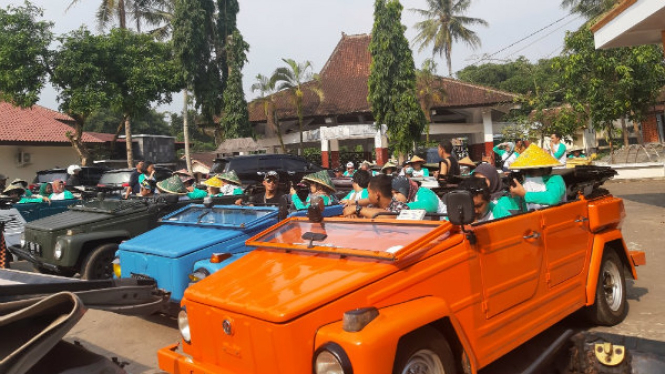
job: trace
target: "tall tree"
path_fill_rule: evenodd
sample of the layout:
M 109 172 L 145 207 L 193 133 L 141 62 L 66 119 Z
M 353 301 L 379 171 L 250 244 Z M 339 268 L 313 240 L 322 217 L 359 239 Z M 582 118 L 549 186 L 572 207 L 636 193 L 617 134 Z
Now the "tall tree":
M 386 124 L 391 144 L 402 154 L 408 153 L 412 146 L 413 142 L 419 140 L 426 121 L 416 96 L 416 81 L 415 66 L 411 50 L 408 41 L 404 35 L 406 27 L 401 24 L 401 17 L 402 7 L 398 0 L 376 0 L 375 5 L 372 37 L 369 48 L 372 58 L 368 83 L 368 101 L 371 106 L 377 125 Z
M 254 136 L 254 132 L 249 121 L 248 105 L 246 101 L 242 84 L 242 69 L 247 59 L 246 54 L 249 49 L 249 45 L 244 41 L 239 31 L 236 31 L 231 35 L 227 49 L 229 66 L 229 76 L 226 88 L 223 95 L 224 105 L 221 115 L 221 125 L 223 132 L 224 138 L 237 138 Z
M 437 64 L 431 59 L 426 59 L 423 63 L 421 69 L 416 71 L 416 84 L 418 100 L 425 116 L 426 122 L 426 142 L 429 146 L 429 141 L 431 118 L 431 109 L 435 101 L 442 102 L 446 97 L 446 92 L 443 87 L 442 82 L 436 75 Z
M 103 30 L 111 24 L 116 18 L 120 29 L 127 29 L 127 9 L 131 7 L 131 0 L 101 0 L 100 4 L 96 13 L 96 18 L 98 22 L 98 29 Z M 72 0 L 67 10 L 78 3 L 83 0 Z
M 253 92 L 259 91 L 259 97 L 253 101 L 251 105 L 263 105 L 264 113 L 266 117 L 267 125 L 275 131 L 278 137 L 283 154 L 287 152 L 283 141 L 279 121 L 276 116 L 275 111 L 275 104 L 273 95 L 276 91 L 276 78 L 274 75 L 269 78 L 259 73 L 256 77 L 256 82 L 251 87 Z
M 579 31 L 566 35 L 564 55 L 557 61 L 557 65 L 562 71 L 565 97 L 575 110 L 589 119 L 596 130 L 605 130 L 612 152 L 613 144 L 614 120 L 629 118 L 636 124 L 644 119 L 662 89 L 663 81 L 665 81 L 665 64 L 663 60 L 662 50 L 659 46 L 651 45 L 603 50 L 595 50 L 593 35 L 586 24 Z
M 318 85 L 318 76 L 311 71 L 312 65 L 310 61 L 306 61 L 302 63 L 298 63 L 291 59 L 282 59 L 287 65 L 287 67 L 281 67 L 276 69 L 273 75 L 279 84 L 277 90 L 288 90 L 293 104 L 296 110 L 299 128 L 299 146 L 298 151 L 299 155 L 303 155 L 303 98 L 305 89 L 309 90 L 317 94 L 322 101 L 323 94 Z M 306 82 L 312 82 L 306 86 Z
M 562 0 L 561 5 L 565 8 L 570 8 L 572 13 L 577 13 L 582 15 L 588 19 L 592 19 L 599 16 L 613 7 L 619 0 Z
M 481 44 L 480 39 L 475 32 L 467 27 L 476 25 L 483 26 L 488 26 L 487 22 L 479 18 L 468 17 L 464 15 L 471 4 L 471 0 L 427 0 L 428 9 L 410 9 L 414 12 L 427 19 L 414 24 L 418 32 L 414 40 L 415 43 L 419 44 L 419 52 L 431 45 L 433 54 L 437 54 L 441 57 L 445 56 L 449 74 L 452 77 L 451 55 L 453 42 L 461 41 L 473 48 L 478 48 Z

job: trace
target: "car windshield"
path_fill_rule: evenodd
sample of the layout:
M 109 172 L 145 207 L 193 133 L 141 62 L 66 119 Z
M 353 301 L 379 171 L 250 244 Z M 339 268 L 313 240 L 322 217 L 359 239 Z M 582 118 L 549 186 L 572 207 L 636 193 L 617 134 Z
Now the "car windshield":
M 164 218 L 163 222 L 178 222 L 204 224 L 212 224 L 234 226 L 241 227 L 266 215 L 276 212 L 276 209 L 239 208 L 219 207 L 206 208 L 202 206 L 193 206 L 183 211 Z
M 435 231 L 447 223 L 439 224 L 407 223 L 403 221 L 377 221 L 373 222 L 343 221 L 327 221 L 323 224 L 300 220 L 293 220 L 281 225 L 267 233 L 248 240 L 254 245 L 285 248 L 310 249 L 317 247 L 317 252 L 329 247 L 332 252 L 345 253 L 371 257 L 377 257 L 393 259 L 398 252 L 408 249 L 432 234 L 437 236 Z
M 100 184 L 115 185 L 124 183 L 129 181 L 131 173 L 131 171 L 124 172 L 107 172 L 103 174 L 98 183 Z

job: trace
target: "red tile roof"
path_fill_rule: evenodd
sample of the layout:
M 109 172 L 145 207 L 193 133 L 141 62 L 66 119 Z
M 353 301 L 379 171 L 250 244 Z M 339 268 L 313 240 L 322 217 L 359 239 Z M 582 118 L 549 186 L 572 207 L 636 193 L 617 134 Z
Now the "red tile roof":
M 367 101 L 368 89 L 367 85 L 371 60 L 371 56 L 368 49 L 371 37 L 367 34 L 353 35 L 342 34 L 342 38 L 319 74 L 320 80 L 319 84 L 324 97 L 321 102 L 317 95 L 306 88 L 317 83 L 311 81 L 305 84 L 303 101 L 305 117 L 334 115 L 370 112 L 370 107 Z M 440 78 L 442 84 L 448 95 L 445 102 L 435 103 L 434 108 L 452 108 L 476 106 L 485 106 L 514 101 L 515 95 L 507 92 L 463 82 L 448 78 Z M 273 95 L 276 104 L 277 116 L 282 119 L 296 118 L 296 113 L 287 91 L 282 91 Z M 250 122 L 262 122 L 266 120 L 263 105 L 254 102 L 249 105 L 250 115 Z
M 73 131 L 72 127 L 66 124 L 66 122 L 73 122 L 72 118 L 66 115 L 50 109 L 37 105 L 27 109 L 20 108 L 6 102 L 0 102 L 0 142 L 37 142 L 60 143 L 71 143 L 65 134 L 69 131 Z M 87 143 L 103 143 L 103 140 L 84 132 L 83 137 L 83 141 Z

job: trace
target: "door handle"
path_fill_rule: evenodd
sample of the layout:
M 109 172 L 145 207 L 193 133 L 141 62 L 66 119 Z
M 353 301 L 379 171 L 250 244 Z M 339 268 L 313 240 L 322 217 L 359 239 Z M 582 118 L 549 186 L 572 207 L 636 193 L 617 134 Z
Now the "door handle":
M 575 220 L 574 222 L 578 223 L 582 223 L 588 221 L 589 221 L 589 219 L 585 217 L 581 217 L 581 218 Z
M 532 239 L 534 240 L 539 238 L 540 237 L 540 233 L 536 231 L 535 231 L 530 234 L 522 237 L 526 240 Z

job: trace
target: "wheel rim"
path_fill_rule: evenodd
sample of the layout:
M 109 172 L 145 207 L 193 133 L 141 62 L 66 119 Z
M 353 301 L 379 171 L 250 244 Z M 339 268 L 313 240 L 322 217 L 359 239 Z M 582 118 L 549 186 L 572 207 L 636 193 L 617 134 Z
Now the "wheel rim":
M 97 259 L 93 265 L 92 279 L 107 279 L 112 278 L 113 274 L 113 270 L 112 263 L 114 257 L 113 253 L 109 252 L 105 253 Z
M 438 355 L 432 351 L 427 349 L 423 349 L 415 353 L 410 357 L 401 374 L 446 374 L 442 363 Z
M 623 296 L 623 288 L 620 271 L 615 263 L 607 261 L 603 269 L 603 287 L 606 303 L 612 311 L 617 312 L 621 307 Z

